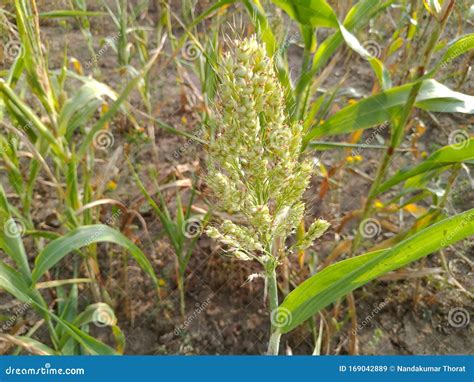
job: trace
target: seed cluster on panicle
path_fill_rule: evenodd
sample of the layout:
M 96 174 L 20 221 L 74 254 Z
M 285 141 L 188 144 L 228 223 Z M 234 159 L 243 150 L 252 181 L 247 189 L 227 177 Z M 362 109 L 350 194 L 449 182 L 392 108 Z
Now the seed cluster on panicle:
M 219 207 L 228 212 L 242 215 L 246 225 L 237 225 L 226 219 L 219 227 L 210 227 L 207 232 L 209 236 L 219 240 L 240 258 L 245 259 L 256 258 L 256 254 L 271 256 L 271 243 L 277 238 L 285 238 L 293 232 L 303 218 L 305 209 L 302 196 L 309 183 L 313 167 L 310 159 L 300 160 L 303 130 L 301 123 L 291 121 L 285 113 L 283 90 L 276 77 L 273 60 L 267 56 L 264 46 L 254 37 L 234 42 L 232 51 L 226 54 L 219 71 L 221 82 L 218 92 L 219 101 L 215 111 L 218 129 L 216 139 L 209 145 L 209 153 L 207 182 L 214 193 Z M 328 228 L 329 223 L 318 219 L 310 228 L 306 236 L 300 240 L 299 247 L 308 246 Z

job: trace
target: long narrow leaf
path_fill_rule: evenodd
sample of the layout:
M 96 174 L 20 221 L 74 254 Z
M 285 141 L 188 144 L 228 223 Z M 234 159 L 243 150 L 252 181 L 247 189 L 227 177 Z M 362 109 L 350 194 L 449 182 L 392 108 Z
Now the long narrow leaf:
M 362 100 L 357 103 L 344 108 L 329 118 L 322 124 L 311 129 L 305 138 L 305 144 L 318 137 L 349 133 L 359 129 L 365 129 L 385 122 L 395 117 L 406 103 L 412 87 L 413 83 L 393 88 Z M 418 95 L 415 106 L 427 110 L 439 112 L 457 112 L 470 114 L 474 114 L 474 97 L 453 91 L 445 86 L 434 80 L 424 80 Z
M 282 334 L 288 332 L 296 327 L 325 307 L 351 291 L 388 272 L 397 269 L 447 246 L 474 234 L 474 209 L 465 212 L 439 222 L 421 231 L 390 249 L 370 253 L 345 260 L 328 267 L 305 281 L 290 293 L 285 299 L 279 308 L 288 318 L 279 330 Z
M 35 283 L 52 267 L 68 254 L 80 248 L 94 243 L 103 242 L 110 242 L 119 245 L 128 250 L 145 272 L 147 272 L 157 286 L 158 281 L 152 266 L 150 262 L 139 248 L 132 242 L 118 231 L 106 225 L 90 225 L 78 228 L 70 232 L 64 236 L 48 244 L 41 253 L 37 256 L 32 274 L 33 283 Z
M 383 193 L 392 187 L 401 182 L 425 172 L 449 165 L 450 164 L 459 163 L 474 159 L 474 137 L 462 143 L 455 144 L 443 147 L 435 152 L 423 162 L 416 166 L 409 169 L 403 169 L 399 171 L 391 178 L 380 186 L 377 191 L 377 194 Z

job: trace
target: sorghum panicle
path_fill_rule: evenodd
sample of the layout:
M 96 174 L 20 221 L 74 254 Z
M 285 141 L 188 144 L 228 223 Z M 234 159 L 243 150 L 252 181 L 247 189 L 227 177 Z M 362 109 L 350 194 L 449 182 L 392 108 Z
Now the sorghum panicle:
M 218 228 L 212 227 L 207 230 L 208 235 L 219 240 L 239 257 L 245 260 L 270 256 L 272 243 L 277 238 L 285 238 L 293 232 L 304 217 L 303 194 L 308 185 L 313 168 L 311 159 L 300 161 L 302 138 L 302 125 L 289 119 L 285 112 L 283 91 L 275 73 L 273 60 L 267 57 L 265 49 L 254 37 L 235 42 L 233 51 L 226 54 L 219 73 L 222 82 L 218 90 L 219 101 L 216 110 L 218 130 L 217 137 L 209 147 L 208 175 L 207 180 L 216 197 L 219 207 L 230 213 L 239 214 L 244 218 L 246 225 L 238 225 L 226 219 Z M 297 243 L 298 248 L 307 247 L 328 228 L 329 224 L 322 220 L 318 220 L 309 227 L 307 235 Z

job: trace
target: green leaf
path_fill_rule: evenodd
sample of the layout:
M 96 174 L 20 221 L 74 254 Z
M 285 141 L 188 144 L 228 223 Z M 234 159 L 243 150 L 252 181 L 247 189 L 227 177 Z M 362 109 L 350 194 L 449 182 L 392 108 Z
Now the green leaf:
M 106 96 L 112 100 L 115 101 L 117 97 L 114 91 L 106 85 L 93 79 L 87 79 L 86 83 L 78 89 L 74 96 L 67 101 L 62 108 L 58 119 L 59 131 L 62 136 L 67 132 L 68 139 L 70 138 L 77 127 L 85 125 L 89 118 L 97 111 L 98 107 L 104 103 Z
M 55 18 L 76 17 L 87 17 L 102 16 L 107 14 L 104 12 L 87 11 L 75 10 L 55 10 L 57 11 L 44 12 L 39 14 L 39 17 L 44 18 Z
M 339 262 L 324 269 L 320 272 L 306 280 L 289 294 L 282 303 L 279 308 L 287 318 L 283 326 L 278 328 L 281 333 L 287 333 L 330 304 L 351 291 L 390 271 L 398 269 L 412 262 L 474 234 L 474 209 L 465 212 L 439 222 L 419 232 L 388 250 L 382 250 L 355 257 Z
M 377 13 L 389 6 L 394 0 L 390 0 L 382 4 L 379 0 L 361 0 L 354 5 L 347 15 L 343 23 L 344 27 L 349 31 L 353 33 L 355 32 L 375 17 Z M 305 75 L 301 77 L 297 85 L 298 91 L 302 91 L 308 84 L 316 73 L 321 70 L 334 53 L 344 41 L 341 31 L 338 29 L 334 34 L 324 40 L 319 46 L 314 57 L 312 68 Z
M 116 324 L 117 319 L 113 310 L 108 304 L 104 303 L 96 303 L 90 305 L 81 313 L 76 317 L 73 324 L 79 327 L 94 322 L 98 323 L 104 326 L 111 326 Z
M 31 272 L 29 266 L 27 257 L 21 236 L 21 229 L 18 228 L 17 223 L 11 216 L 10 207 L 3 188 L 0 183 L 0 223 L 2 230 L 0 233 L 0 246 L 5 252 L 15 263 L 24 278 L 30 281 L 31 279 Z M 7 213 L 6 219 L 2 216 L 1 209 L 6 215 Z
M 93 355 L 116 355 L 117 353 L 114 349 L 100 341 L 97 340 L 88 334 L 78 328 L 74 325 L 60 318 L 54 314 L 45 309 L 40 307 L 43 311 L 59 323 L 60 326 L 72 337 L 85 348 L 87 352 Z
M 20 301 L 30 303 L 32 299 L 32 292 L 28 285 L 21 276 L 21 274 L 0 260 L 0 289 L 3 289 Z
M 158 57 L 160 50 L 157 51 L 140 72 L 129 81 L 115 101 L 108 110 L 109 111 L 105 112 L 86 136 L 78 152 L 78 160 L 81 160 L 90 146 L 96 133 L 105 127 L 108 122 L 119 110 L 122 104 L 127 100 L 129 95 L 136 86 L 141 82 L 143 78 L 149 71 Z
M 125 337 L 120 329 L 116 324 L 117 323 L 117 319 L 113 310 L 108 304 L 104 303 L 96 303 L 90 305 L 81 313 L 76 317 L 74 321 L 74 325 L 79 327 L 93 323 L 99 326 L 108 326 L 112 329 L 112 333 L 114 337 L 115 341 L 117 345 L 117 352 L 122 354 L 125 344 Z
M 37 257 L 35 261 L 35 266 L 32 273 L 32 279 L 34 284 L 52 267 L 68 254 L 82 247 L 99 242 L 110 242 L 119 245 L 128 250 L 145 272 L 149 274 L 155 284 L 158 285 L 158 281 L 152 266 L 150 262 L 139 248 L 132 242 L 118 231 L 106 225 L 91 225 L 78 228 L 70 232 L 64 236 L 49 243 Z
M 0 288 L 5 290 L 19 300 L 23 302 L 31 304 L 33 306 L 48 319 L 53 319 L 58 322 L 61 327 L 72 337 L 77 341 L 91 354 L 104 354 L 111 355 L 116 353 L 113 349 L 85 333 L 73 325 L 53 314 L 48 308 L 44 301 L 36 290 L 32 290 L 21 277 L 19 273 L 7 265 L 0 261 Z
M 409 169 L 404 169 L 400 170 L 391 178 L 380 186 L 377 190 L 377 195 L 386 191 L 395 185 L 410 178 L 429 171 L 452 164 L 459 163 L 474 159 L 474 137 L 466 140 L 465 141 L 444 147 L 436 151 L 424 161 L 418 165 Z
M 448 44 L 448 49 L 444 53 L 442 58 L 431 72 L 437 71 L 436 70 L 441 67 L 444 67 L 456 58 L 474 48 L 474 34 L 468 34 L 458 38 L 458 39 Z
M 27 104 L 20 99 L 10 86 L 6 84 L 4 80 L 0 78 L 0 93 L 3 93 L 5 100 L 10 101 L 13 105 L 17 107 L 26 121 L 29 121 L 30 125 L 35 128 L 36 132 L 46 140 L 51 146 L 54 152 L 62 159 L 66 159 L 60 144 L 58 144 L 58 140 L 35 113 Z
M 389 89 L 392 85 L 389 72 L 386 69 L 383 64 L 378 58 L 373 56 L 363 47 L 355 36 L 346 29 L 343 25 L 339 25 L 340 30 L 344 39 L 349 46 L 351 48 L 368 61 L 374 71 L 382 89 Z
M 338 19 L 333 9 L 329 6 L 325 0 L 272 0 L 273 3 L 284 10 L 291 18 L 304 25 L 309 25 L 315 27 L 338 27 Z
M 398 86 L 375 95 L 366 98 L 354 104 L 344 108 L 329 118 L 322 124 L 312 128 L 308 133 L 304 140 L 306 144 L 313 139 L 318 137 L 335 135 L 349 133 L 359 129 L 365 129 L 386 122 L 397 116 L 401 109 L 405 105 L 411 90 L 414 83 Z M 415 106 L 427 110 L 439 112 L 456 112 L 474 114 L 474 97 L 453 91 L 435 80 L 424 80 L 418 94 Z

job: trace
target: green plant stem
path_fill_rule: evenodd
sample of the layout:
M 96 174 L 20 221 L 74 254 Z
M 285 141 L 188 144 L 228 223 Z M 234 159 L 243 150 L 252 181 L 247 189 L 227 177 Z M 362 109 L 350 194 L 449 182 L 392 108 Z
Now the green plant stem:
M 269 260 L 266 266 L 266 278 L 268 289 L 269 309 L 271 320 L 271 334 L 269 342 L 267 351 L 267 355 L 278 355 L 279 350 L 279 346 L 281 334 L 273 321 L 274 312 L 278 307 L 278 288 L 276 274 L 276 262 L 273 260 Z
M 184 276 L 179 270 L 178 274 L 178 278 L 177 283 L 178 281 L 178 286 L 180 297 L 180 312 L 182 317 L 184 318 L 185 316 L 185 307 L 184 280 Z
M 447 22 L 452 7 L 450 7 L 441 22 L 437 24 L 426 46 L 422 63 L 418 68 L 415 80 L 404 108 L 393 130 L 389 147 L 385 153 L 381 164 L 377 172 L 376 178 L 372 184 L 366 201 L 363 210 L 360 221 L 367 219 L 371 214 L 378 189 L 384 179 L 394 154 L 403 139 L 404 132 L 416 100 L 416 98 L 423 82 L 418 80 L 423 76 L 428 65 L 437 42 Z M 358 229 L 352 244 L 352 253 L 355 253 L 359 247 L 361 242 L 361 233 Z

